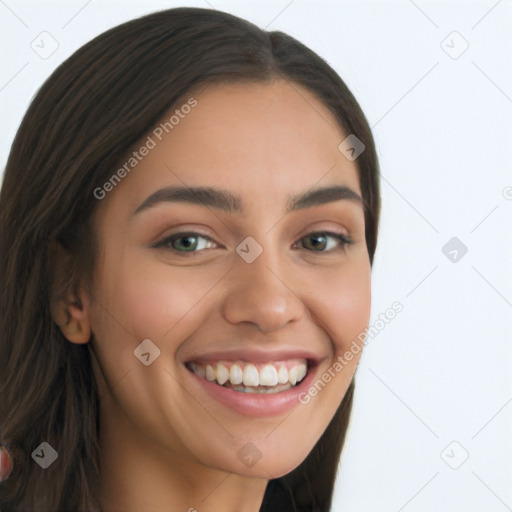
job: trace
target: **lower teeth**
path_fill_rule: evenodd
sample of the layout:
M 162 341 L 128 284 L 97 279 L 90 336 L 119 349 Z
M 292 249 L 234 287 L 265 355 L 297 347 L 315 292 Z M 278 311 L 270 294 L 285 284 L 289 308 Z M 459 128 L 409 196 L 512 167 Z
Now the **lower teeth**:
M 229 388 L 239 392 L 252 393 L 262 393 L 264 394 L 275 393 L 288 390 L 292 387 L 289 383 L 286 385 L 277 386 L 269 388 L 256 387 L 234 386 L 229 386 Z M 226 387 L 228 386 L 223 386 Z

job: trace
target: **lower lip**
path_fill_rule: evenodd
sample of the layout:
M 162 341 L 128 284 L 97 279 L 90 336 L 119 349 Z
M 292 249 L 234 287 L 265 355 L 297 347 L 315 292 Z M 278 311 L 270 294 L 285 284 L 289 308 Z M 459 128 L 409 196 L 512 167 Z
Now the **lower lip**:
M 299 399 L 300 395 L 309 388 L 317 369 L 317 364 L 309 369 L 304 379 L 297 385 L 288 390 L 276 393 L 249 393 L 236 391 L 209 381 L 200 377 L 185 367 L 186 373 L 191 376 L 195 383 L 210 396 L 222 404 L 239 413 L 251 417 L 270 417 L 285 413 L 300 404 Z

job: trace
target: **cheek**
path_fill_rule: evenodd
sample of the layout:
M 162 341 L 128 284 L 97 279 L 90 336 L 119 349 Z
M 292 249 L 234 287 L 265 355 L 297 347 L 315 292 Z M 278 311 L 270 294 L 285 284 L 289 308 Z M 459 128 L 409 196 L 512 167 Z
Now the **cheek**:
M 321 326 L 329 334 L 335 355 L 339 355 L 346 350 L 357 337 L 368 326 L 371 306 L 371 268 L 369 262 L 362 259 L 353 264 L 347 265 L 321 276 L 316 275 L 315 279 L 317 292 L 309 294 L 309 309 L 317 315 Z
M 214 271 L 192 267 L 175 267 L 165 264 L 160 261 L 134 257 L 121 260 L 115 265 L 111 262 L 109 268 L 114 270 L 102 279 L 102 295 L 109 306 L 108 310 L 117 322 L 106 319 L 117 332 L 122 326 L 125 332 L 130 334 L 133 339 L 141 341 L 146 338 L 161 340 L 173 331 L 182 329 L 183 325 L 188 323 L 189 315 L 197 308 L 201 309 L 206 301 L 216 295 L 211 291 L 219 277 Z

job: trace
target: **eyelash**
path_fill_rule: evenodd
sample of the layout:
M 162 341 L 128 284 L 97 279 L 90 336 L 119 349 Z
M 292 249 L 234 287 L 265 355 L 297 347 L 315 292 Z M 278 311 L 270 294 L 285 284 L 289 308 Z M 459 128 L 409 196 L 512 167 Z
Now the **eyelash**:
M 209 237 L 196 232 L 179 232 L 162 239 L 150 247 L 155 248 L 161 248 L 169 250 L 174 253 L 184 257 L 194 257 L 193 254 L 204 251 L 204 249 L 197 251 L 180 251 L 168 246 L 174 241 L 180 239 L 180 238 L 193 237 L 203 238 L 212 242 L 214 241 Z M 335 238 L 340 244 L 337 248 L 328 250 L 316 251 L 305 249 L 309 252 L 322 254 L 323 253 L 328 254 L 339 251 L 345 252 L 346 248 L 354 243 L 351 238 L 339 233 L 328 231 L 314 231 L 307 234 L 299 240 L 300 241 L 315 235 L 326 235 Z

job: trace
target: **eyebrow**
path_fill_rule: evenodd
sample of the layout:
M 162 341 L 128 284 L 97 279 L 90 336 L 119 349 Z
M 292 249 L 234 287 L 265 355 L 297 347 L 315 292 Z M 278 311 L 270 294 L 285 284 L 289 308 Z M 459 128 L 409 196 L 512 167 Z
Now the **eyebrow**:
M 149 196 L 135 211 L 133 216 L 162 202 L 182 202 L 214 208 L 232 214 L 246 215 L 241 198 L 228 191 L 212 187 L 192 187 L 170 186 L 158 190 Z M 347 200 L 363 204 L 362 197 L 349 187 L 342 185 L 336 185 L 321 188 L 313 189 L 301 194 L 288 196 L 285 213 L 304 209 L 340 200 Z

